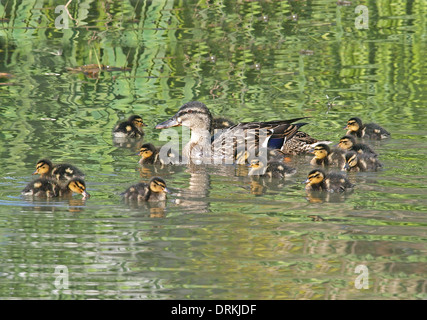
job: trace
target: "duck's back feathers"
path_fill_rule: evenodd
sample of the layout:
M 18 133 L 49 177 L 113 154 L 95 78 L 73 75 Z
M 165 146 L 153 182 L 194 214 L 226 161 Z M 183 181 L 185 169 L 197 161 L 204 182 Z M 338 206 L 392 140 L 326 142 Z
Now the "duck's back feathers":
M 130 187 L 124 192 L 121 195 L 126 199 L 132 201 L 138 200 L 139 201 L 148 201 L 151 192 L 149 188 L 149 185 L 145 183 L 139 183 Z
M 389 138 L 391 135 L 388 131 L 379 125 L 375 123 L 368 123 L 367 125 L 366 123 L 364 130 L 364 134 L 362 137 L 379 140 Z
M 79 178 L 84 179 L 84 174 L 81 170 L 74 166 L 69 164 L 58 164 L 57 166 L 56 164 L 52 170 L 51 177 L 57 180 L 66 181 L 70 180 L 74 178 Z
M 56 181 L 50 179 L 44 178 L 40 178 L 31 182 L 22 190 L 21 194 L 25 196 L 44 197 L 49 197 L 47 198 L 55 197 L 59 196 L 61 188 Z
M 324 181 L 325 185 L 326 191 L 331 192 L 343 192 L 354 187 L 354 185 L 348 180 L 347 176 L 341 173 L 336 172 L 332 172 L 327 174 Z

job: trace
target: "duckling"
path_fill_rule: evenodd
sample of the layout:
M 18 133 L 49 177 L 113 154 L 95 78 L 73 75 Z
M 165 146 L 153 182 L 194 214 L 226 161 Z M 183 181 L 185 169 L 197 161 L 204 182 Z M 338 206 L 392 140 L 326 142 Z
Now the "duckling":
M 31 182 L 23 189 L 21 193 L 26 196 L 43 197 L 51 198 L 52 197 L 64 196 L 71 195 L 73 192 L 78 193 L 83 195 L 83 199 L 89 198 L 90 194 L 86 190 L 85 182 L 80 178 L 74 178 L 68 181 L 65 187 L 61 187 L 57 181 L 51 179 L 45 178 L 40 178 Z
M 354 187 L 354 186 L 343 173 L 333 172 L 327 174 L 322 170 L 316 169 L 309 172 L 308 177 L 305 182 L 306 184 L 305 190 L 310 191 L 316 191 L 339 192 L 343 192 Z
M 166 184 L 164 180 L 158 177 L 154 177 L 147 183 L 139 183 L 130 187 L 124 192 L 121 194 L 126 200 L 151 201 L 162 201 L 166 200 L 166 194 L 170 191 L 166 188 Z
M 315 156 L 313 158 L 310 163 L 312 165 L 317 165 L 325 167 L 326 166 L 337 166 L 341 168 L 345 165 L 345 153 L 347 152 L 341 149 L 336 149 L 332 150 L 327 144 L 322 143 L 315 146 L 313 152 Z
M 51 161 L 47 159 L 43 159 L 38 161 L 36 165 L 36 170 L 31 174 L 35 175 L 39 173 L 42 178 L 51 178 L 58 181 L 62 185 L 60 186 L 65 186 L 70 179 L 77 178 L 84 179 L 84 174 L 81 170 L 74 166 L 69 164 L 61 164 L 53 165 Z
M 250 163 L 250 170 L 248 175 L 253 176 L 267 177 L 275 179 L 283 179 L 292 175 L 296 173 L 296 169 L 286 165 L 282 162 L 276 161 L 268 161 L 266 165 L 264 164 L 266 163 L 258 159 L 253 159 Z
M 376 171 L 382 167 L 382 165 L 377 158 L 369 154 L 360 154 L 354 151 L 350 151 L 345 155 L 346 162 L 344 166 L 343 170 L 352 171 Z
M 143 126 L 146 126 L 143 121 L 142 117 L 141 117 L 137 115 L 133 115 L 129 117 L 127 121 L 122 122 L 116 125 L 113 131 L 113 136 L 116 138 L 141 138 L 145 135 L 142 129 Z
M 163 165 L 168 164 L 179 164 L 182 160 L 178 152 L 172 149 L 167 150 L 166 154 L 163 156 L 162 152 L 162 148 L 156 148 L 152 143 L 148 143 L 141 146 L 140 152 L 137 154 L 142 157 L 138 163 L 142 165 L 147 164 L 159 164 Z
M 363 124 L 361 119 L 357 117 L 353 117 L 348 120 L 347 125 L 344 129 L 348 129 L 346 134 L 355 136 L 359 138 L 367 138 L 379 140 L 388 138 L 392 135 L 390 133 L 378 124 L 374 123 Z
M 361 143 L 356 143 L 356 141 L 354 137 L 350 135 L 346 135 L 341 138 L 339 143 L 338 145 L 341 149 L 349 151 L 354 151 L 359 153 L 363 153 L 370 154 L 376 156 L 378 155 L 369 145 Z

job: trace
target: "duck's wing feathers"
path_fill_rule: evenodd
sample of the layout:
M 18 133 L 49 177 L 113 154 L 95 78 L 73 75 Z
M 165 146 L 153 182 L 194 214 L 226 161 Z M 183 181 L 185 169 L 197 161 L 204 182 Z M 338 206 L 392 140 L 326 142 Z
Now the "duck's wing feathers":
M 267 148 L 268 144 L 271 139 L 282 139 L 285 141 L 293 137 L 298 131 L 300 127 L 307 123 L 292 123 L 305 118 L 294 118 L 296 119 L 285 120 L 281 120 L 266 122 L 253 122 L 241 123 L 217 133 L 212 139 L 213 152 L 223 154 L 230 152 L 235 155 L 235 149 L 244 148 L 247 150 L 255 148 L 263 147 Z

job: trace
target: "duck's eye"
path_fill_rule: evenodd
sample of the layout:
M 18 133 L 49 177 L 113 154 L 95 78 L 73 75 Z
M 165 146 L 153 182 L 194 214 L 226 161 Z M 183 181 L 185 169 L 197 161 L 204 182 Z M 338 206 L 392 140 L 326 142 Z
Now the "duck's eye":
M 188 110 L 188 114 L 189 112 L 190 114 L 194 111 L 192 110 Z
M 181 123 L 182 121 L 181 117 L 178 117 L 177 120 L 178 123 Z

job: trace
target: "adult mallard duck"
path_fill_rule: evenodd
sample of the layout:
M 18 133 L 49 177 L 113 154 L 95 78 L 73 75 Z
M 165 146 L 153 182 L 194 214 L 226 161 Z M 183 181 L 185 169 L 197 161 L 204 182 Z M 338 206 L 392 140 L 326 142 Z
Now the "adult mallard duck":
M 352 171 L 376 171 L 382 167 L 382 165 L 376 156 L 369 154 L 362 154 L 352 151 L 347 152 L 345 156 L 346 162 L 343 170 Z
M 363 124 L 361 119 L 357 117 L 353 117 L 348 120 L 347 125 L 343 128 L 348 130 L 346 134 L 355 136 L 359 138 L 367 138 L 379 140 L 388 138 L 392 135 L 390 133 L 378 124 L 374 123 Z
M 312 165 L 316 165 L 325 167 L 330 166 L 337 166 L 342 169 L 345 164 L 345 157 L 346 151 L 339 149 L 332 149 L 326 144 L 320 143 L 315 146 L 313 150 L 314 156 L 310 163 Z
M 300 127 L 307 123 L 293 123 L 303 119 L 305 117 L 295 119 L 264 122 L 254 122 L 240 123 L 225 129 L 218 132 L 213 136 L 210 134 L 212 126 L 212 116 L 209 110 L 203 103 L 197 101 L 193 101 L 183 105 L 175 115 L 168 120 L 157 125 L 155 129 L 163 129 L 178 126 L 185 126 L 190 128 L 191 132 L 191 138 L 183 150 L 183 156 L 194 161 L 194 158 L 209 164 L 212 158 L 216 164 L 224 162 L 232 164 L 235 160 L 236 150 L 243 148 L 267 149 L 273 145 L 275 149 L 283 147 L 298 131 Z
M 22 191 L 23 196 L 45 197 L 49 198 L 54 197 L 71 195 L 73 192 L 78 193 L 83 195 L 83 199 L 89 198 L 91 196 L 87 193 L 85 183 L 82 179 L 78 178 L 73 178 L 63 187 L 55 180 L 50 179 L 46 178 L 40 178 L 30 182 Z
M 350 182 L 345 174 L 336 172 L 332 172 L 327 174 L 322 170 L 316 169 L 309 172 L 308 176 L 305 182 L 306 184 L 305 190 L 310 191 L 316 191 L 339 192 L 343 192 L 354 187 Z
M 135 201 L 133 200 L 142 201 L 162 201 L 166 200 L 166 195 L 169 191 L 166 186 L 166 184 L 164 180 L 158 177 L 154 177 L 147 183 L 140 183 L 130 186 L 126 191 L 121 194 L 126 200 Z
M 39 174 L 43 178 L 51 178 L 58 181 L 63 187 L 69 181 L 74 178 L 84 179 L 84 174 L 81 170 L 74 166 L 69 164 L 59 164 L 53 165 L 51 161 L 47 159 L 40 159 L 36 164 L 36 169 L 33 173 L 33 175 Z
M 138 154 L 141 158 L 139 162 L 140 165 L 149 164 L 159 164 L 163 165 L 170 164 L 178 164 L 181 162 L 181 158 L 179 154 L 174 150 L 170 149 L 170 148 L 162 150 L 162 148 L 156 148 L 151 142 L 146 144 L 142 145 Z
M 375 156 L 379 155 L 372 149 L 372 147 L 366 144 L 360 143 L 356 143 L 356 141 L 355 137 L 350 135 L 346 135 L 341 138 L 338 147 L 344 150 L 349 151 L 354 151 L 359 153 L 370 154 L 374 156 Z
M 127 120 L 116 125 L 113 131 L 113 136 L 116 138 L 140 138 L 144 136 L 144 133 L 142 129 L 143 126 L 146 126 L 143 121 L 142 117 L 141 117 L 137 115 L 131 115 Z
M 268 161 L 266 164 L 264 161 L 257 159 L 252 159 L 250 165 L 250 170 L 248 174 L 250 176 L 255 176 L 266 177 L 276 179 L 283 179 L 292 175 L 296 173 L 296 169 L 286 165 L 282 162 L 276 161 Z

